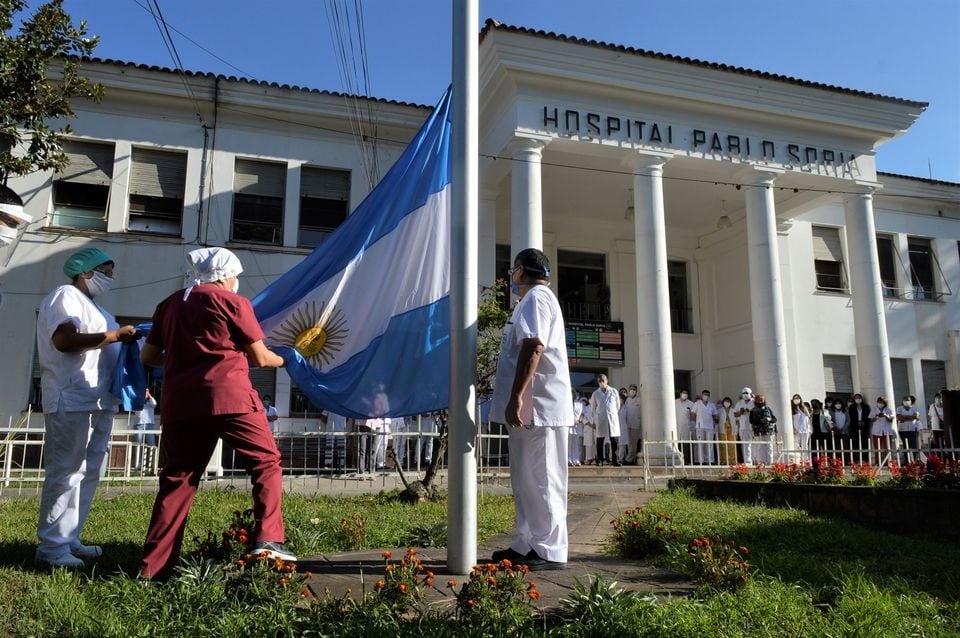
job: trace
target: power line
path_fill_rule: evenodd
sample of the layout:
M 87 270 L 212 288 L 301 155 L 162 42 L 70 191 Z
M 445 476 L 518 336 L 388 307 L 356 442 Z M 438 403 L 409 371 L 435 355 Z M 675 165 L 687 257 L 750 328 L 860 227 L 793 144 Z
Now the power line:
M 175 44 L 172 39 L 168 30 L 159 5 L 158 0 L 152 0 L 152 5 L 148 5 L 148 9 L 153 17 L 160 33 L 161 38 L 173 62 L 179 73 L 180 77 L 185 89 L 193 104 L 198 118 L 203 126 L 207 126 L 200 109 L 196 96 L 193 92 L 187 80 L 185 71 Z

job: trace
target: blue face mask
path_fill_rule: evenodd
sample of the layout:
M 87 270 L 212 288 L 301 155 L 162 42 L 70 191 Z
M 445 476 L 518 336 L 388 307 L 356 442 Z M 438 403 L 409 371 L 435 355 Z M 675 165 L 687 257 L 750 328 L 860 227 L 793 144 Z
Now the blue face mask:
M 521 284 L 512 283 L 510 289 L 512 294 L 513 294 L 519 297 L 520 293 Z

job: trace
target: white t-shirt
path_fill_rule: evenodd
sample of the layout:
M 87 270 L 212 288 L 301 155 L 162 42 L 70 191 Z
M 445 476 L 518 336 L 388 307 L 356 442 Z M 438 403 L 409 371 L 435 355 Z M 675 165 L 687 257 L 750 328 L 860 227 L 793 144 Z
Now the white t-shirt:
M 83 334 L 101 333 L 116 329 L 118 325 L 113 316 L 101 308 L 75 286 L 69 284 L 58 287 L 44 298 L 39 307 L 37 330 L 37 349 L 41 372 L 42 407 L 45 412 L 56 413 L 60 407 L 67 412 L 80 412 L 102 410 L 116 410 L 120 400 L 110 392 L 122 345 L 118 342 L 103 347 L 68 353 L 60 352 L 53 344 L 52 336 L 60 325 L 70 322 Z
M 750 412 L 755 406 L 753 399 L 746 400 L 741 398 L 734 406 L 734 414 L 742 410 L 744 411 L 740 416 L 736 418 L 738 426 L 738 430 L 743 431 L 748 431 L 752 432 L 752 427 L 749 421 Z
M 629 395 L 624 405 L 624 426 L 629 429 L 640 429 L 640 415 L 641 411 L 640 400 L 639 396 L 629 397 Z
M 919 419 L 919 410 L 914 406 L 906 407 L 902 405 L 897 407 L 896 412 L 897 416 L 911 416 L 912 419 L 904 421 L 898 421 L 898 430 L 901 432 L 917 431 L 920 427 L 921 423 Z
M 943 413 L 943 409 L 942 405 L 938 407 L 936 404 L 932 404 L 928 410 L 929 426 L 932 430 L 942 430 Z
M 713 430 L 715 426 L 714 420 L 717 415 L 716 405 L 708 400 L 705 404 L 702 400 L 697 400 L 692 409 L 695 416 L 695 425 L 697 429 Z
M 145 400 L 143 409 L 139 412 L 138 423 L 144 425 L 153 425 L 155 420 L 155 409 L 157 405 L 156 399 L 152 396 Z
M 552 291 L 546 285 L 536 285 L 525 294 L 516 306 L 504 329 L 497 369 L 490 415 L 491 422 L 506 423 L 505 412 L 516 373 L 517 360 L 524 340 L 536 338 L 543 344 L 543 351 L 534 375 L 521 397 L 520 417 L 523 424 L 541 427 L 571 427 L 574 422 L 564 323 L 559 305 Z

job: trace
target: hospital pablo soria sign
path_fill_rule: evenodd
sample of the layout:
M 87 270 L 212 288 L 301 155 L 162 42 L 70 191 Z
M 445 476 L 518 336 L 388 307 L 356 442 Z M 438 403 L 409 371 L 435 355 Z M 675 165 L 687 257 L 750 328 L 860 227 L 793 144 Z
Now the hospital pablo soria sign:
M 805 172 L 843 178 L 856 178 L 859 172 L 856 163 L 856 156 L 853 152 L 789 141 L 777 140 L 735 132 L 712 130 L 635 117 L 544 105 L 541 125 L 547 131 L 565 137 L 577 137 L 585 141 L 624 143 L 682 152 L 707 159 L 738 160 L 778 165 L 786 170 Z

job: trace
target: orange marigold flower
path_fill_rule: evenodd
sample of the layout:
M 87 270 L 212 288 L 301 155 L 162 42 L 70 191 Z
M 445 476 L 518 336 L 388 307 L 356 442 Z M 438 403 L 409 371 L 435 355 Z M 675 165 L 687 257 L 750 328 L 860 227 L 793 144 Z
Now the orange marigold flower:
M 247 535 L 248 533 L 246 529 L 245 528 L 241 528 L 239 531 L 239 534 L 243 535 Z
M 450 588 L 456 588 L 457 584 L 458 584 L 456 580 L 447 580 L 447 587 Z
M 279 583 L 284 586 L 288 584 L 290 581 L 288 577 L 283 577 L 279 579 Z
M 468 599 L 467 602 L 467 606 L 472 609 L 473 608 L 476 606 L 476 601 L 473 599 Z
M 388 564 L 387 566 L 386 564 L 385 570 L 387 573 L 391 573 L 393 572 L 395 568 L 394 565 L 390 564 Z
M 406 584 L 404 583 L 399 583 L 398 588 L 398 590 L 402 593 L 406 593 L 408 588 Z
M 497 586 L 497 582 L 496 578 L 492 576 L 488 576 L 487 581 L 488 585 L 492 587 L 496 587 Z
M 379 579 L 376 583 L 375 587 L 378 591 L 383 589 L 386 585 L 385 581 Z
M 535 582 L 533 581 L 529 581 L 528 584 L 528 590 L 535 590 L 537 586 Z
M 739 549 L 740 553 L 745 554 L 745 555 L 750 553 L 747 547 L 745 546 L 740 546 Z
M 312 572 L 308 571 L 304 573 L 305 578 L 310 579 L 308 578 L 312 578 L 313 575 Z
M 384 559 L 388 559 L 392 558 L 392 552 L 388 551 L 384 551 L 382 554 L 382 556 Z
M 427 571 L 427 574 L 426 574 L 428 578 L 434 578 L 435 576 L 435 574 L 431 571 Z
M 245 561 L 241 559 L 239 560 L 237 560 L 237 566 L 242 568 L 243 567 L 245 566 Z
M 634 510 L 631 508 L 629 508 L 625 510 L 625 514 L 629 516 L 631 516 L 634 514 Z
M 418 552 L 414 549 L 411 548 L 406 551 L 406 555 L 409 556 L 415 556 L 417 553 Z
M 535 590 L 533 590 L 528 592 L 528 597 L 532 600 L 539 600 L 541 596 L 539 592 Z
M 504 559 L 500 561 L 500 565 L 506 569 L 509 569 L 513 567 L 513 566 L 512 562 L 508 559 Z
M 434 577 L 432 576 L 428 576 L 428 577 L 424 579 L 424 585 L 428 587 L 432 587 L 434 583 Z

